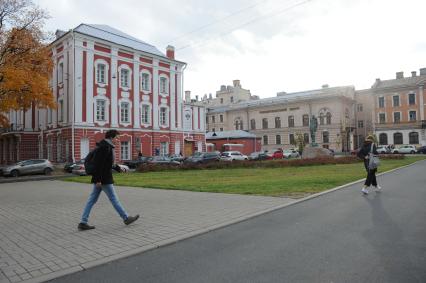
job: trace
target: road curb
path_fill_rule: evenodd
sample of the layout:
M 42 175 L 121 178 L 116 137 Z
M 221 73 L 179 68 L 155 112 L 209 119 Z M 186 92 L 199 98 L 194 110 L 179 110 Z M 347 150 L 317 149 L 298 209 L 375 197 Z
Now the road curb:
M 74 175 L 55 175 L 51 176 L 44 176 L 26 177 L 17 177 L 19 178 L 8 177 L 0 180 L 0 184 L 7 183 L 27 182 L 30 181 L 38 181 L 53 180 L 65 178 L 73 176 Z

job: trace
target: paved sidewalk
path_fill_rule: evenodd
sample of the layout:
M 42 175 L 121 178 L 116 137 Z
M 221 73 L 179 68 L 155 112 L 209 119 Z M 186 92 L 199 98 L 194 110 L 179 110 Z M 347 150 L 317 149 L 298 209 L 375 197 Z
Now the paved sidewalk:
M 41 282 L 120 258 L 165 245 L 260 214 L 295 201 L 291 199 L 207 193 L 200 193 L 166 190 L 141 189 L 124 187 L 117 187 L 118 195 L 129 214 L 141 214 L 141 219 L 129 226 L 125 226 L 103 193 L 93 210 L 90 222 L 96 226 L 95 230 L 78 232 L 76 228 L 84 205 L 91 190 L 90 185 L 55 181 L 28 182 L 0 184 L 0 283 L 19 282 Z

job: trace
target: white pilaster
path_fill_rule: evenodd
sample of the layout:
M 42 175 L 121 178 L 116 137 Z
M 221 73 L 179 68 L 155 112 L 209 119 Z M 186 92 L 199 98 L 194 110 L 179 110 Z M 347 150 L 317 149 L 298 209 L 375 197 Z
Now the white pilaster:
M 199 130 L 199 108 L 197 107 L 193 107 L 194 124 L 193 130 Z
M 111 53 L 111 78 L 109 78 L 111 82 L 111 126 L 114 127 L 118 127 L 118 116 L 117 112 L 118 108 L 117 99 L 117 83 L 118 77 L 117 68 L 118 61 L 117 63 L 118 49 L 116 48 L 112 48 Z
M 170 126 L 171 130 L 176 130 L 176 90 L 175 92 L 176 86 L 176 82 L 175 73 L 176 75 L 175 68 L 175 64 L 171 64 L 170 71 L 170 122 Z
M 134 63 L 133 74 L 133 114 L 134 112 L 133 118 L 133 122 L 134 128 L 140 128 L 140 110 L 139 106 L 140 100 L 140 71 L 139 73 L 140 64 L 138 60 L 134 60 L 133 65 Z M 136 59 L 137 58 L 139 57 L 135 55 Z
M 53 95 L 53 99 L 56 104 L 57 100 L 58 82 L 58 78 L 57 57 L 56 47 L 54 47 L 52 51 L 53 55 L 52 54 L 54 62 L 53 63 L 53 76 L 52 85 Z M 57 126 L 56 121 L 56 111 L 53 109 L 48 110 L 52 112 L 52 119 L 51 124 L 55 126 L 56 127 Z M 49 115 L 49 113 L 46 114 Z
M 25 122 L 24 127 L 25 131 L 31 131 L 32 129 L 32 107 L 31 107 L 24 113 L 25 117 Z
M 420 120 L 425 120 L 424 107 L 425 109 L 424 98 L 424 87 L 425 86 L 421 85 L 419 87 L 419 97 L 420 113 Z
M 178 107 L 177 108 L 178 112 L 177 119 L 177 128 L 178 130 L 182 130 L 182 111 L 183 109 L 182 92 L 183 83 L 182 78 L 182 73 L 181 71 L 182 67 L 180 66 L 178 66 L 177 77 L 177 82 L 176 80 L 177 86 L 177 103 Z
M 83 71 L 83 42 L 79 39 L 75 39 L 75 56 L 74 60 L 75 64 L 75 73 L 73 77 L 74 79 L 74 118 L 76 123 L 82 123 L 83 119 L 83 108 L 82 110 L 83 102 L 82 100 L 83 96 L 82 94 L 83 90 L 82 81 Z M 70 111 L 71 109 L 72 105 L 71 103 Z M 87 106 L 87 99 L 86 104 Z M 87 111 L 86 114 L 87 117 Z M 87 91 L 87 86 L 86 89 Z
M 200 115 L 200 131 L 205 132 L 205 109 L 204 107 L 200 107 L 199 109 Z
M 159 65 L 159 60 L 154 58 L 153 61 L 153 129 L 158 130 L 159 128 L 159 110 L 158 106 L 159 102 L 159 77 L 158 73 Z
M 93 63 L 94 65 L 94 43 L 92 42 L 87 42 L 86 49 L 87 50 L 86 55 L 86 120 L 87 124 L 92 125 L 94 121 L 94 98 L 93 100 L 94 94 L 93 95 L 94 86 L 94 80 L 93 76 L 94 68 Z

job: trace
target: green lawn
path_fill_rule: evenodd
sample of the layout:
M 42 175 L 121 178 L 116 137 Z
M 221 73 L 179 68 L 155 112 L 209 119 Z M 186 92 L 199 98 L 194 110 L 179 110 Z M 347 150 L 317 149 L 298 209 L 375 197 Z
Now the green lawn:
M 360 179 L 365 177 L 366 173 L 362 163 L 357 163 L 353 164 L 323 165 L 296 167 L 239 169 L 197 170 L 173 171 L 141 173 L 114 174 L 115 185 L 139 187 L 182 190 L 206 192 L 213 192 L 243 194 L 263 195 L 274 196 L 286 196 L 299 197 L 308 194 L 320 192 L 340 185 Z M 422 156 L 416 156 L 398 160 L 383 160 L 379 169 L 379 173 L 383 172 L 424 159 L 426 158 Z M 90 181 L 90 177 L 70 177 L 65 180 L 87 183 Z

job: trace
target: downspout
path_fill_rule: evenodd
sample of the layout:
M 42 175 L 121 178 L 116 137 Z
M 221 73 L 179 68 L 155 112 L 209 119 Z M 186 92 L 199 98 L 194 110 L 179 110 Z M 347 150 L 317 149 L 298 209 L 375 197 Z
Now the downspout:
M 72 101 L 73 102 L 72 109 L 72 117 L 71 126 L 72 146 L 72 162 L 75 162 L 75 140 L 74 142 L 75 136 L 74 130 L 75 112 L 75 93 L 76 81 L 74 80 L 75 74 L 75 39 L 73 29 L 71 32 L 73 43 L 73 61 L 72 65 L 73 69 L 73 82 Z M 69 84 L 69 79 L 68 81 L 68 86 Z

